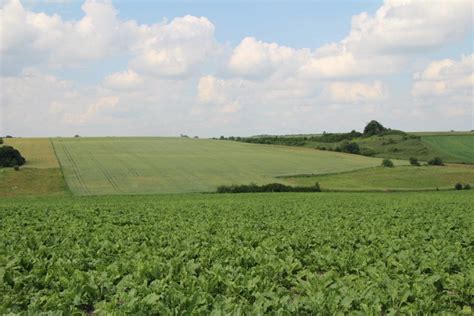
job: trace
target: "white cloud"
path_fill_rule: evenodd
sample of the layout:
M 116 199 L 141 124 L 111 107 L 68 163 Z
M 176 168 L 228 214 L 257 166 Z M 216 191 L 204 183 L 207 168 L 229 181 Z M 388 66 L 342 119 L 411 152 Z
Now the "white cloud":
M 99 98 L 96 102 L 89 105 L 87 109 L 84 113 L 79 114 L 66 113 L 63 118 L 64 122 L 68 124 L 82 124 L 87 123 L 95 119 L 100 119 L 104 114 L 111 113 L 112 110 L 116 109 L 119 99 L 117 96 L 108 96 Z
M 303 60 L 309 57 L 309 50 L 305 49 L 297 50 L 289 47 L 281 46 L 275 43 L 267 43 L 259 41 L 252 37 L 245 37 L 233 51 L 229 61 L 228 67 L 233 74 L 240 75 L 246 77 L 260 77 L 272 74 L 276 71 L 283 72 L 294 71 Z
M 215 40 L 215 26 L 206 17 L 186 16 L 151 24 L 140 24 L 132 20 L 122 20 L 111 2 L 106 0 L 88 0 L 82 5 L 83 17 L 75 21 L 66 21 L 60 16 L 33 12 L 24 8 L 18 0 L 3 1 L 0 17 L 0 49 L 2 80 L 0 115 L 0 128 L 11 133 L 52 135 L 64 132 L 71 134 L 194 134 L 193 129 L 212 135 L 223 133 L 296 132 L 330 130 L 334 120 L 351 122 L 339 128 L 353 129 L 354 125 L 366 123 L 368 117 L 404 125 L 405 117 L 413 119 L 414 124 L 424 116 L 436 122 L 444 122 L 445 115 L 455 118 L 452 124 L 467 124 L 466 116 L 472 111 L 473 69 L 472 54 L 459 60 L 447 59 L 435 61 L 413 76 L 412 94 L 405 86 L 407 79 L 392 79 L 388 74 L 409 77 L 425 58 L 438 48 L 448 45 L 472 32 L 472 4 L 468 1 L 386 1 L 375 14 L 362 13 L 353 18 L 351 30 L 343 40 L 312 49 L 300 49 L 262 41 L 253 37 L 245 37 L 235 48 Z M 122 70 L 105 75 L 99 85 L 62 80 L 47 73 L 63 74 L 71 67 L 101 67 L 101 61 L 126 60 Z M 403 84 L 393 82 L 406 80 Z
M 385 89 L 380 81 L 376 81 L 371 84 L 369 84 L 358 82 L 334 82 L 328 85 L 325 92 L 328 96 L 331 101 L 338 103 L 359 103 L 377 101 L 383 99 L 386 95 Z
M 128 70 L 123 72 L 117 72 L 107 76 L 106 77 L 103 82 L 104 86 L 111 89 L 120 90 L 133 90 L 143 84 L 144 80 L 139 74 L 132 70 Z
M 412 95 L 419 97 L 437 97 L 445 95 L 458 95 L 456 96 L 466 95 L 471 98 L 471 103 L 474 89 L 474 54 L 466 56 L 462 56 L 460 60 L 456 61 L 451 59 L 447 59 L 431 62 L 423 72 L 417 73 L 414 76 L 414 85 L 412 91 Z
M 141 26 L 140 30 L 142 38 L 140 42 L 136 43 L 133 52 L 137 55 L 131 62 L 131 67 L 138 71 L 154 75 L 169 76 L 180 76 L 187 75 L 197 67 L 215 54 L 218 50 L 218 45 L 214 37 L 214 26 L 206 17 L 196 17 L 188 15 L 183 17 L 175 18 L 168 24 L 163 25 Z
M 364 54 L 383 54 L 396 55 L 414 52 L 425 52 L 429 49 L 437 48 L 448 43 L 461 39 L 470 32 L 473 24 L 472 17 L 472 2 L 468 0 L 438 1 L 392 0 L 386 0 L 373 16 L 365 12 L 353 17 L 351 32 L 341 43 L 350 50 Z
M 112 56 L 132 54 L 131 67 L 136 71 L 166 76 L 178 76 L 187 74 L 217 51 L 217 44 L 214 38 L 214 25 L 205 17 L 186 16 L 173 19 L 169 24 L 161 23 L 150 25 L 139 25 L 133 20 L 123 21 L 118 18 L 117 12 L 109 0 L 87 0 L 81 7 L 85 14 L 79 21 L 63 21 L 60 16 L 32 12 L 25 9 L 18 0 L 8 0 L 2 8 L 0 18 L 1 50 L 2 58 L 8 62 L 2 64 L 3 73 L 19 73 L 23 67 L 44 64 L 57 67 L 70 66 L 77 66 L 89 61 L 101 59 Z

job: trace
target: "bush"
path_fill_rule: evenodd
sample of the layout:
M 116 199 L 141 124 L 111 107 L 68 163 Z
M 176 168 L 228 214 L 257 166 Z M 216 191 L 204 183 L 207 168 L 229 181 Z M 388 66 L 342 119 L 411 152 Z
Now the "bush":
M 248 185 L 243 185 L 219 186 L 217 189 L 217 193 L 247 193 L 270 192 L 320 192 L 321 190 L 319 183 L 316 182 L 314 186 L 308 187 L 298 187 L 289 186 L 279 183 L 275 183 L 265 184 L 260 186 L 253 183 Z
M 20 169 L 20 167 L 18 166 L 14 166 L 14 170 L 17 171 L 21 170 Z
M 444 165 L 443 160 L 439 157 L 434 157 L 434 158 L 428 161 L 428 165 L 431 165 L 440 166 Z
M 417 158 L 413 157 L 410 157 L 409 160 L 411 165 L 416 166 L 420 166 L 420 163 L 419 163 Z
M 460 183 L 456 183 L 454 187 L 456 191 L 457 190 L 462 190 L 463 189 L 463 185 Z
M 24 157 L 22 157 L 19 151 L 10 146 L 2 146 L 4 147 L 0 147 L 0 167 L 10 167 L 19 166 L 23 165 L 26 161 Z
M 382 164 L 383 167 L 390 167 L 390 168 L 394 167 L 394 166 L 393 162 L 389 159 L 383 159 Z
M 348 143 L 343 143 L 341 146 L 341 151 L 343 152 L 355 154 L 359 154 L 360 153 L 360 149 L 358 144 L 354 142 L 350 142 Z
M 0 145 L 3 144 L 3 138 L 0 137 Z
M 465 184 L 464 187 L 465 190 L 470 190 L 471 188 L 470 184 Z

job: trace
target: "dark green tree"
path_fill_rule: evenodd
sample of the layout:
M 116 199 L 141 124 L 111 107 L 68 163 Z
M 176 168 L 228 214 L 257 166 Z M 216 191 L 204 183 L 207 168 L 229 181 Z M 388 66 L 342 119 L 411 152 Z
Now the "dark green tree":
M 374 120 L 373 120 L 369 122 L 364 129 L 364 133 L 363 131 L 364 136 L 368 136 L 377 135 L 382 133 L 387 130 L 383 125 L 378 122 Z
M 0 167 L 11 167 L 23 165 L 26 161 L 24 157 L 22 157 L 19 151 L 10 146 L 4 146 L 0 147 Z

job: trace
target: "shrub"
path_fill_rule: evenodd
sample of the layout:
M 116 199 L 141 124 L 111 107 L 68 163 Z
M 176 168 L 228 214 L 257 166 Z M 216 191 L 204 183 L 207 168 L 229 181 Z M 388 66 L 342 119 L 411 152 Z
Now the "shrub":
M 3 138 L 0 137 L 0 145 L 3 144 Z
M 237 185 L 225 186 L 225 185 L 217 187 L 217 193 L 247 193 L 270 192 L 320 192 L 321 190 L 319 183 L 316 182 L 314 186 L 306 187 L 297 187 L 289 186 L 279 183 L 273 183 L 265 184 L 260 186 L 253 183 L 246 185 Z
M 440 166 L 444 165 L 443 160 L 439 157 L 435 157 L 427 162 L 429 163 L 427 164 L 432 165 Z
M 14 170 L 17 171 L 21 170 L 20 169 L 20 167 L 18 166 L 14 166 Z
M 465 184 L 464 187 L 465 191 L 466 190 L 472 189 L 471 188 L 470 184 Z
M 23 165 L 26 161 L 24 157 L 22 157 L 19 151 L 10 146 L 2 146 L 4 147 L 0 147 L 0 167 L 10 167 L 19 166 Z
M 390 168 L 394 167 L 394 166 L 393 162 L 389 159 L 383 159 L 382 164 L 383 167 L 390 167 Z
M 419 163 L 417 158 L 413 157 L 410 157 L 409 160 L 411 165 L 416 166 L 420 166 L 420 163 Z
M 348 143 L 343 143 L 341 146 L 341 151 L 343 152 L 355 154 L 359 154 L 360 153 L 360 149 L 358 144 L 354 142 L 350 142 Z
M 456 191 L 457 190 L 462 190 L 463 189 L 463 185 L 460 183 L 456 183 L 454 187 Z

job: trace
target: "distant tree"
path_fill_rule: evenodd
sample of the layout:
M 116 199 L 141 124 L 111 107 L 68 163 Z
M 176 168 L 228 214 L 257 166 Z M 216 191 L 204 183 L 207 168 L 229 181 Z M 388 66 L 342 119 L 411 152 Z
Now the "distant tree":
M 416 166 L 420 166 L 420 164 L 417 158 L 413 157 L 410 157 L 409 160 L 411 165 Z
M 225 137 L 221 135 L 219 138 L 220 140 L 224 140 L 225 138 Z
M 391 168 L 395 166 L 394 165 L 393 162 L 389 159 L 383 159 L 382 164 L 383 167 L 387 167 Z
M 199 139 L 199 136 L 194 136 L 195 139 Z
M 470 190 L 471 188 L 470 184 L 465 184 L 464 187 L 465 190 Z
M 457 190 L 462 190 L 463 189 L 463 185 L 460 183 L 456 183 L 454 187 L 456 191 Z
M 0 167 L 11 167 L 23 165 L 26 161 L 24 157 L 22 156 L 21 155 L 19 151 L 10 146 L 3 146 L 1 147 L 0 148 Z
M 366 126 L 363 133 L 365 136 L 369 136 L 376 135 L 380 134 L 387 130 L 383 125 L 378 122 L 374 120 L 371 120 Z
M 427 164 L 431 165 L 440 166 L 444 165 L 443 160 L 439 157 L 435 157 L 427 162 L 429 163 Z
M 341 146 L 341 151 L 343 152 L 355 154 L 359 154 L 360 153 L 360 149 L 358 144 L 354 142 L 350 142 L 348 143 L 343 143 Z
M 6 135 L 5 138 L 12 138 L 14 137 L 10 135 Z
M 79 138 L 81 136 L 77 134 L 73 136 L 75 137 L 73 138 Z
M 0 145 L 4 143 L 3 138 L 0 137 Z

